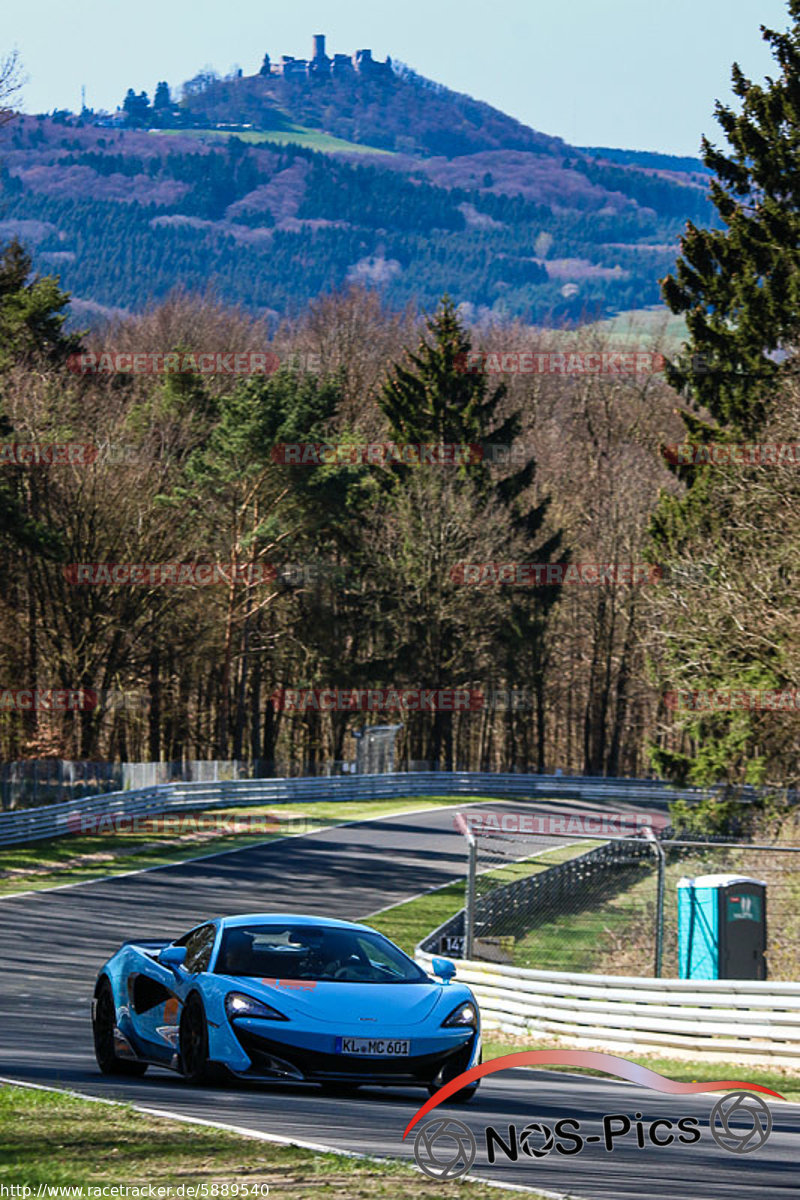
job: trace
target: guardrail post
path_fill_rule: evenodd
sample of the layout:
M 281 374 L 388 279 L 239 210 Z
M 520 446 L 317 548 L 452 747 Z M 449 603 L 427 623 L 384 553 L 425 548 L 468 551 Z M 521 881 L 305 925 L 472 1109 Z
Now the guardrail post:
M 661 978 L 663 945 L 663 919 L 666 857 L 663 847 L 651 828 L 646 828 L 644 832 L 646 838 L 653 846 L 657 855 L 658 863 L 655 944 L 655 956 L 654 973 L 656 978 Z
M 471 834 L 468 849 L 468 867 L 466 887 L 464 930 L 464 958 L 470 960 L 473 955 L 474 939 L 476 884 L 477 860 L 477 841 Z

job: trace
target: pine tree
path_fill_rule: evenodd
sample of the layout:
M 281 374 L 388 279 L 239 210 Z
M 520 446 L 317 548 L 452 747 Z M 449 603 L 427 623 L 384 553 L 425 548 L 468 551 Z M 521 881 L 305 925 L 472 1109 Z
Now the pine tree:
M 63 328 L 68 315 L 64 311 L 69 302 L 70 296 L 60 289 L 57 277 L 32 275 L 32 260 L 23 245 L 15 238 L 4 247 L 0 256 L 0 371 L 15 362 L 44 360 L 50 365 L 62 364 L 67 356 L 80 348 L 80 334 L 66 334 Z
M 497 447 L 508 446 L 520 432 L 520 418 L 516 413 L 502 419 L 498 415 L 507 390 L 502 383 L 489 392 L 485 374 L 467 369 L 472 340 L 461 324 L 453 301 L 445 295 L 436 313 L 425 322 L 431 340 L 423 336 L 416 352 L 407 354 L 411 366 L 396 364 L 382 391 L 380 404 L 399 443 L 414 445 L 424 444 L 476 446 L 475 462 L 464 463 L 464 472 L 476 482 L 486 484 L 489 478 L 486 464 Z
M 800 304 L 800 0 L 788 0 L 792 26 L 785 34 L 760 27 L 780 68 L 780 75 L 761 86 L 746 78 L 737 63 L 732 66 L 732 88 L 742 105 L 739 113 L 717 101 L 715 114 L 730 147 L 727 154 L 703 138 L 703 162 L 714 174 L 710 195 L 719 218 L 719 227 L 702 230 L 689 221 L 675 273 L 661 281 L 665 301 L 674 313 L 684 314 L 690 335 L 688 364 L 675 365 L 668 372 L 669 381 L 734 436 L 753 437 L 765 417 L 764 398 L 781 371 L 771 355 L 790 346 L 796 333 Z M 706 441 L 718 435 L 712 426 L 688 425 L 691 440 Z
M 123 109 L 127 116 L 128 125 L 135 128 L 140 128 L 147 125 L 150 114 L 150 105 L 147 93 L 143 91 L 137 95 L 132 88 L 129 88 L 123 102 Z
M 157 85 L 155 92 L 153 103 L 154 110 L 168 110 L 171 106 L 171 99 L 168 85 L 166 81 L 160 81 Z
M 0 442 L 13 443 L 17 438 L 14 427 L 6 414 L 4 401 L 5 375 L 13 366 L 26 366 L 43 371 L 63 365 L 68 355 L 80 349 L 80 334 L 66 334 L 63 329 L 69 295 L 61 291 L 56 277 L 32 276 L 32 262 L 29 254 L 16 238 L 4 247 L 0 256 Z M 34 550 L 51 555 L 58 553 L 59 535 L 39 519 L 36 505 L 31 506 L 31 489 L 25 486 L 26 474 L 23 468 L 4 469 L 0 481 L 0 545 L 10 544 L 26 554 Z
M 451 299 L 445 295 L 437 311 L 426 321 L 427 336 L 423 336 L 415 353 L 409 354 L 410 366 L 396 364 L 383 389 L 379 402 L 389 421 L 393 436 L 402 444 L 477 446 L 483 451 L 477 461 L 464 463 L 458 470 L 478 488 L 478 496 L 499 502 L 510 516 L 510 525 L 530 561 L 552 562 L 562 543 L 561 533 L 544 534 L 550 499 L 535 501 L 530 497 L 537 464 L 530 453 L 518 468 L 505 475 L 491 470 L 489 464 L 496 457 L 504 458 L 523 427 L 519 410 L 503 413 L 508 390 L 503 382 L 490 390 L 485 373 L 468 369 L 472 344 Z M 498 637 L 504 649 L 498 667 L 511 680 L 520 678 L 519 663 L 523 663 L 538 699 L 537 736 L 539 770 L 543 770 L 544 736 L 543 699 L 546 631 L 549 615 L 559 590 L 553 586 L 505 591 L 506 619 Z M 451 716 L 437 711 L 434 729 L 434 758 L 443 750 L 448 770 L 450 765 Z M 395 473 L 402 481 L 410 468 L 400 465 Z M 440 663 L 427 665 L 433 677 L 441 667 Z
M 701 229 L 689 222 L 675 274 L 661 281 L 664 298 L 673 312 L 684 314 L 689 332 L 688 360 L 667 368 L 668 381 L 682 392 L 691 409 L 682 413 L 688 441 L 695 445 L 755 439 L 763 432 L 784 377 L 797 368 L 796 341 L 800 312 L 800 0 L 788 0 L 793 26 L 784 34 L 761 27 L 781 71 L 762 86 L 746 78 L 737 64 L 732 67 L 732 88 L 741 101 L 739 113 L 718 102 L 715 114 L 730 147 L 727 154 L 703 139 L 703 160 L 714 175 L 710 194 L 719 219 L 714 228 Z M 670 635 L 663 639 L 656 674 L 664 687 L 723 690 L 780 684 L 780 646 L 769 651 L 738 643 L 735 649 L 723 624 L 687 622 L 689 600 L 679 589 L 671 608 L 661 618 Z M 687 486 L 681 495 L 662 494 L 652 521 L 650 557 L 679 572 L 712 545 L 728 545 L 732 562 L 738 547 L 725 540 L 732 515 L 728 493 L 720 483 L 720 469 L 707 465 L 678 465 L 672 470 Z M 749 779 L 765 768 L 755 751 L 754 720 L 749 712 L 690 713 L 668 722 L 682 748 L 651 747 L 651 757 L 658 770 L 672 778 L 708 784 L 730 772 Z

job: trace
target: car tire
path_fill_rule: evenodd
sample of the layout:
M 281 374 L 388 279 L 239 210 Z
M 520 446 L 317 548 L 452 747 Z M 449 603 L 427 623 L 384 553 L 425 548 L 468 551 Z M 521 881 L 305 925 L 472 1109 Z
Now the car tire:
M 92 1021 L 95 1055 L 97 1063 L 102 1073 L 108 1075 L 142 1076 L 148 1068 L 146 1063 L 119 1058 L 116 1053 L 114 1037 L 114 1029 L 116 1025 L 116 1011 L 111 984 L 104 976 L 99 982 L 95 992 Z
M 192 992 L 184 1005 L 179 1026 L 179 1050 L 181 1071 L 187 1081 L 193 1084 L 207 1083 L 212 1081 L 214 1073 L 208 1059 L 208 1028 L 203 1003 L 199 993 Z
M 478 1090 L 479 1085 L 475 1084 L 463 1089 L 449 1097 L 445 1103 L 453 1105 L 464 1105 L 470 1102 L 474 1097 Z
M 477 1082 L 449 1096 L 444 1103 L 454 1105 L 463 1105 L 469 1103 L 474 1097 L 479 1087 L 479 1083 Z M 431 1083 L 428 1087 L 429 1094 L 433 1095 L 451 1079 L 455 1078 L 464 1069 L 460 1067 L 453 1067 L 448 1071 L 444 1070 L 441 1084 Z M 482 1052 L 479 1057 L 479 1063 L 482 1063 Z

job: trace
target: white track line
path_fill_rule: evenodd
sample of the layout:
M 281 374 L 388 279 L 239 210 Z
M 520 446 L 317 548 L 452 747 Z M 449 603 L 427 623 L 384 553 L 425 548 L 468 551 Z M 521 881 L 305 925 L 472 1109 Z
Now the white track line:
M 463 883 L 465 879 L 464 875 L 460 875 L 433 888 L 422 891 L 404 901 L 396 901 L 366 915 L 365 920 L 410 902 L 424 897 L 450 886 L 454 883 Z M 533 859 L 555 848 L 563 848 L 557 843 L 554 845 L 546 846 L 530 855 L 525 855 L 518 859 L 509 860 L 509 863 L 515 864 Z M 487 874 L 499 868 L 490 866 L 476 873 L 479 875 Z M 566 847 L 581 845 L 585 839 L 580 841 L 566 844 Z M 497 803 L 509 803 L 512 801 L 497 801 Z
M 395 1162 L 423 1175 L 414 1162 L 361 1153 L 303 1139 L 268 1133 L 247 1127 L 187 1115 L 163 1109 L 152 1108 L 139 1104 L 93 1096 L 69 1089 L 37 1084 L 0 1076 L 0 1084 L 8 1085 L 65 1095 L 89 1102 L 129 1108 L 143 1115 L 159 1117 L 184 1123 L 224 1130 L 252 1139 L 282 1145 L 292 1145 L 318 1152 L 333 1154 L 380 1164 Z M 581 1200 L 572 1193 L 567 1194 L 545 1191 L 539 1187 L 531 1188 L 520 1185 L 499 1182 L 469 1174 L 462 1177 L 464 1181 L 481 1182 L 500 1189 L 538 1195 L 554 1200 Z
M 439 811 L 458 807 L 453 804 L 406 810 L 341 822 L 316 829 L 278 836 L 261 842 L 256 842 L 206 854 L 104 876 L 36 889 L 0 894 L 0 901 L 79 887 L 91 884 L 107 882 L 114 880 L 211 859 L 245 850 L 253 849 L 300 837 L 312 837 L 337 829 L 399 817 Z M 485 799 L 471 802 L 461 807 L 470 807 L 478 804 L 495 803 L 503 804 L 514 802 L 510 800 L 489 801 Z

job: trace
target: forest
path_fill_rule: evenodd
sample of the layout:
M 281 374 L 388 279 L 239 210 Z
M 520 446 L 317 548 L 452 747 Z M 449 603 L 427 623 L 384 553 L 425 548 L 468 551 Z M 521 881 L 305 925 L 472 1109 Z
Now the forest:
M 370 724 L 401 722 L 400 762 L 467 768 L 563 769 L 598 775 L 646 774 L 655 762 L 673 774 L 768 780 L 796 770 L 796 713 L 717 713 L 718 738 L 696 725 L 709 715 L 676 711 L 668 700 L 673 689 L 750 682 L 789 687 L 798 605 L 787 579 L 780 606 L 774 589 L 798 545 L 796 465 L 703 468 L 731 518 L 725 529 L 693 530 L 691 552 L 677 544 L 675 515 L 659 545 L 652 526 L 665 501 L 685 505 L 689 490 L 663 448 L 687 438 L 665 373 L 495 376 L 463 370 L 465 354 L 523 346 L 528 331 L 512 325 L 478 339 L 446 298 L 433 314 L 395 313 L 358 285 L 313 303 L 268 340 L 279 369 L 253 375 L 75 372 L 80 337 L 64 330 L 66 295 L 51 277 L 31 278 L 25 251 L 14 242 L 0 264 L 3 426 L 4 462 L 0 486 L 2 576 L 0 752 L 3 758 L 254 759 L 265 772 L 312 770 L 353 757 L 352 733 Z M 178 348 L 188 353 L 261 351 L 269 336 L 262 322 L 212 296 L 179 292 L 135 318 L 126 318 L 85 342 L 97 356 Z M 402 711 L 309 700 L 333 689 L 460 689 L 479 699 L 466 706 Z M 81 689 L 91 700 L 68 711 L 14 708 L 14 688 Z M 782 403 L 766 412 L 764 441 L 787 441 L 800 412 L 800 394 L 789 376 Z M 366 453 L 374 445 L 478 447 L 480 451 L 415 463 L 412 455 Z M 464 564 L 557 564 L 556 575 L 538 570 L 466 572 Z M 279 449 L 300 444 L 358 449 L 301 460 Z M 757 632 L 786 650 L 747 667 Z M 74 454 L 24 454 L 20 447 L 89 446 Z
M 67 126 L 52 119 L 24 117 L 14 122 L 0 135 L 0 232 L 24 237 L 39 271 L 57 271 L 66 290 L 98 312 L 140 311 L 148 302 L 166 298 L 177 282 L 195 292 L 211 281 L 221 298 L 274 320 L 295 315 L 319 294 L 360 282 L 379 289 L 386 304 L 397 311 L 411 302 L 430 311 L 446 290 L 458 304 L 471 306 L 476 319 L 518 319 L 536 324 L 574 323 L 659 303 L 658 278 L 674 265 L 678 237 L 686 220 L 712 220 L 706 177 L 638 169 L 585 156 L 498 152 L 447 160 L 368 155 L 357 161 L 294 144 L 250 143 L 237 135 L 215 140 L 136 130 L 107 131 L 86 121 Z
M 782 71 L 764 87 L 733 73 L 740 113 L 717 107 L 726 147 L 703 143 L 714 217 L 685 223 L 674 268 L 658 281 L 665 312 L 685 321 L 686 339 L 679 354 L 663 334 L 631 330 L 622 344 L 596 326 L 538 330 L 510 312 L 493 322 L 475 321 L 457 295 L 449 254 L 486 287 L 543 288 L 541 258 L 519 252 L 546 229 L 562 256 L 577 246 L 571 216 L 517 197 L 404 182 L 294 148 L 188 152 L 139 133 L 142 160 L 127 177 L 113 153 L 107 163 L 70 130 L 61 188 L 32 192 L 9 155 L 2 182 L 9 205 L 24 197 L 29 239 L 58 256 L 60 277 L 35 269 L 31 250 L 11 236 L 0 255 L 0 756 L 99 759 L 251 759 L 265 772 L 308 771 L 353 758 L 352 735 L 371 723 L 402 722 L 397 763 L 471 769 L 563 770 L 594 775 L 659 775 L 679 781 L 796 784 L 800 770 L 800 520 L 798 340 L 800 261 L 796 81 L 800 76 L 800 4 L 792 3 L 793 31 L 765 34 Z M 368 229 L 379 239 L 384 267 L 413 243 L 433 266 L 410 303 L 362 278 L 339 279 L 333 265 L 343 238 L 351 258 Z M 305 243 L 277 227 L 266 252 L 243 243 L 227 256 L 191 240 L 199 221 L 284 214 L 289 193 L 295 214 L 325 213 Z M 70 272 L 80 270 L 100 292 L 110 277 L 119 296 L 141 278 L 153 295 L 135 314 L 119 310 L 91 331 L 76 330 L 70 316 Z M 174 209 L 153 231 L 155 207 L 130 199 L 113 205 L 127 220 L 109 224 L 110 202 L 68 191 L 91 178 L 149 180 Z M 654 236 L 676 218 L 667 205 L 662 219 L 652 208 L 597 214 L 590 235 L 645 225 Z M 232 302 L 225 271 L 247 273 L 265 309 Z M 160 295 L 152 281 L 169 253 L 182 256 L 184 283 Z M 285 311 L 272 308 L 276 285 L 259 277 L 260 254 L 284 271 Z M 215 361 L 269 361 L 271 369 L 239 374 L 197 366 L 209 354 Z M 558 369 L 522 373 L 506 365 L 547 350 Z M 386 695 L 447 695 L 441 704 L 387 708 Z M 17 131 L 19 153 L 48 140 L 38 121 Z M 62 695 L 61 705 L 19 703 L 32 688 Z M 328 701 L 372 692 L 385 698 L 377 706 Z M 423 228 L 435 211 L 440 235 L 432 241 Z M 116 369 L 82 370 L 82 361 L 117 363 Z M 515 238 L 506 259 L 490 239 Z M 623 353 L 649 368 L 620 369 Z M 269 190 L 289 172 L 291 193 Z

